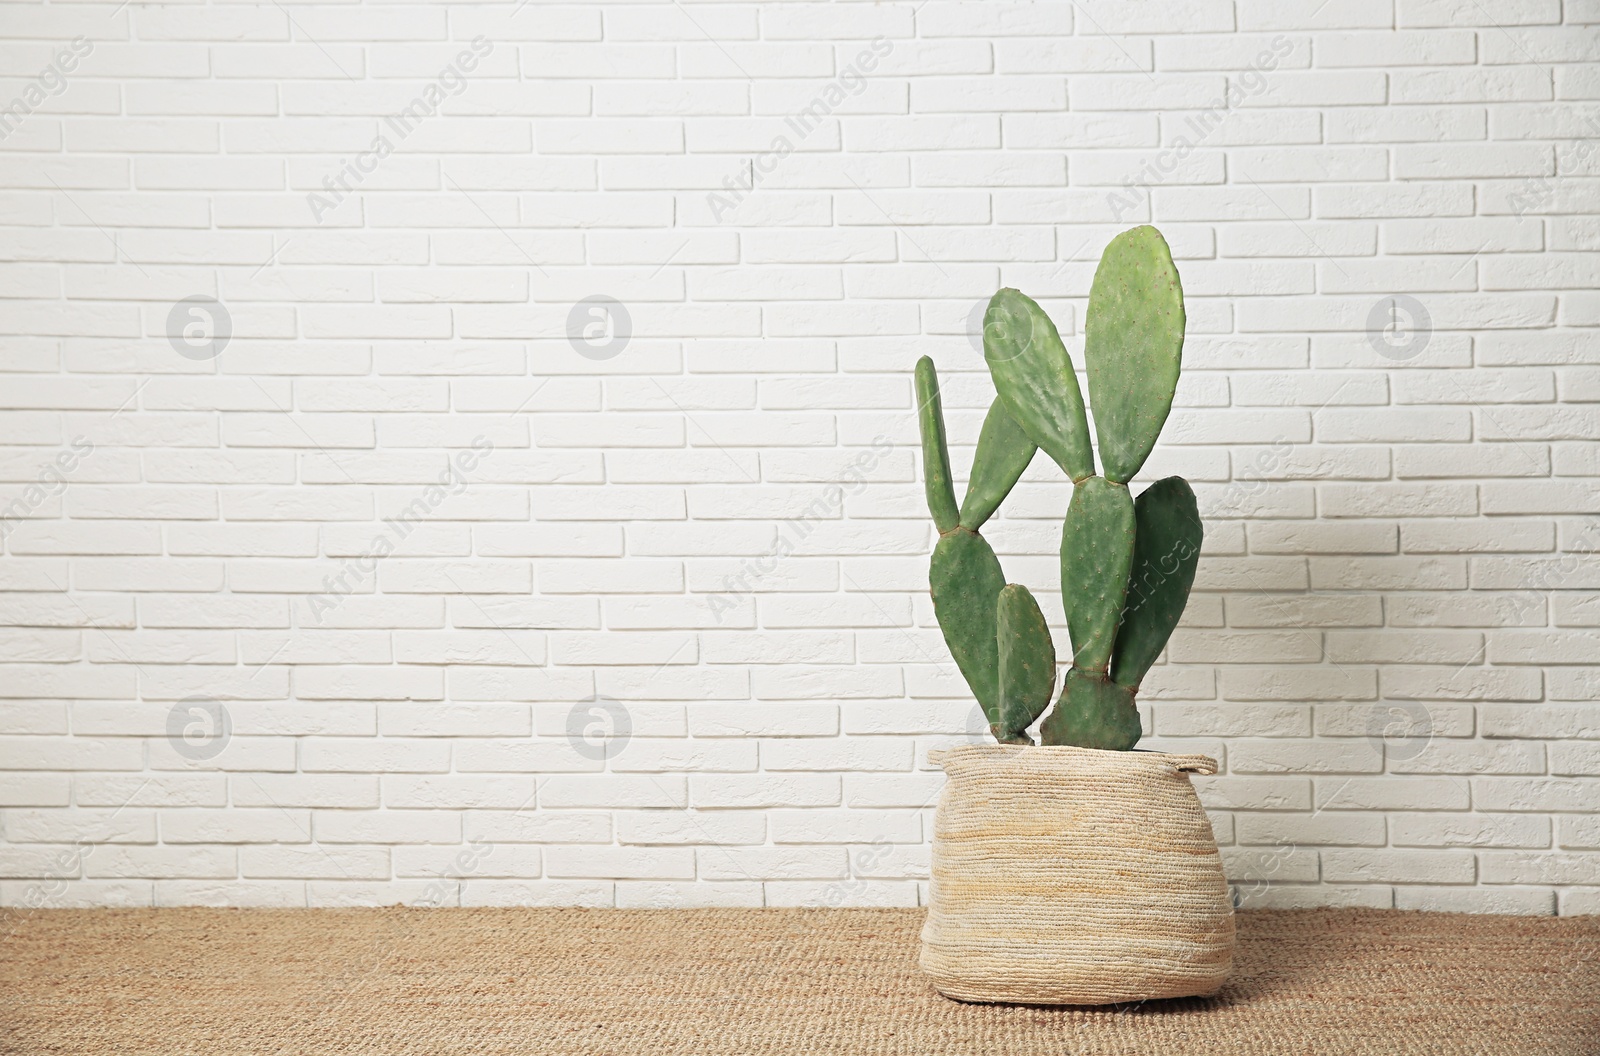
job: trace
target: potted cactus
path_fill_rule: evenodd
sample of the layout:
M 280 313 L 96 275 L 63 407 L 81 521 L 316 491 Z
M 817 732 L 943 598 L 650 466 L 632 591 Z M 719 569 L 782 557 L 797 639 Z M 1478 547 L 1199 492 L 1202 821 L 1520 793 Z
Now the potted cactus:
M 937 809 L 929 916 L 923 931 L 922 964 L 940 991 L 956 999 L 1054 1004 L 1094 1004 L 1214 993 L 1231 968 L 1232 909 L 1212 831 L 1188 777 L 1217 771 L 1209 757 L 1133 750 L 1142 733 L 1136 693 L 1184 611 L 1198 561 L 1203 532 L 1193 491 L 1181 477 L 1165 477 L 1133 496 L 1128 485 L 1149 457 L 1171 407 L 1180 370 L 1185 320 L 1180 280 L 1162 234 L 1147 225 L 1117 235 L 1103 254 L 1090 291 L 1084 351 L 1101 468 L 1097 476 L 1085 407 L 1068 350 L 1040 305 L 1012 288 L 994 294 L 984 319 L 984 352 L 997 393 L 981 430 L 964 500 L 956 503 L 934 365 L 924 356 L 915 372 L 927 500 L 939 537 L 931 558 L 930 585 L 935 613 L 952 656 L 987 718 L 996 745 L 968 745 L 933 753 L 949 777 Z M 980 532 L 1041 447 L 1074 483 L 1061 534 L 1061 588 L 1072 653 L 1058 695 L 1056 650 L 1042 610 L 1026 586 L 1006 583 L 998 558 Z M 1039 747 L 1028 732 L 1055 699 L 1039 727 Z

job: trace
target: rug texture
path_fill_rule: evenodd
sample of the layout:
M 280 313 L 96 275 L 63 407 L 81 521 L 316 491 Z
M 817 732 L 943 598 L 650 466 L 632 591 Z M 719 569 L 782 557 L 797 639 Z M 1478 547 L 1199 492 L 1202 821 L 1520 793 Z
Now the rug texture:
M 810 1053 L 999 1056 L 1018 1054 L 1497 1054 L 1600 1055 L 1600 917 L 1528 918 L 1340 910 L 1241 913 L 1235 975 L 1219 996 L 1085 1010 L 957 1004 L 935 994 L 916 968 L 921 910 L 724 910 L 400 909 L 374 910 L 61 910 L 12 913 L 0 949 L 0 1053 L 106 1054 L 475 1054 L 647 1056 Z

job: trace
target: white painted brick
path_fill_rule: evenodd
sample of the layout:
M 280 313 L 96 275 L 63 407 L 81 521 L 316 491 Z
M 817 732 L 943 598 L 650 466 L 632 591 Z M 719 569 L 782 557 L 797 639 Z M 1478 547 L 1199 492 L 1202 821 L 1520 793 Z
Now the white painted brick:
M 429 812 L 437 817 L 455 819 L 458 834 L 464 827 L 466 840 L 475 845 L 519 842 L 532 843 L 610 843 L 612 835 L 611 819 L 605 814 L 569 811 L 547 812 L 524 809 L 510 812 L 472 811 L 458 816 L 441 812 Z M 459 837 L 454 838 L 437 842 L 455 842 Z
M 1395 888 L 1395 909 L 1435 912 L 1458 912 L 1546 916 L 1553 915 L 1557 893 L 1547 888 L 1457 887 L 1437 888 L 1407 884 Z
M 1551 773 L 1563 775 L 1600 775 L 1600 755 L 1593 745 L 1577 744 L 1557 744 L 1549 746 L 1550 768 Z
M 1490 810 L 1527 811 L 1544 810 L 1594 812 L 1595 803 L 1600 796 L 1600 780 L 1592 778 L 1542 778 L 1481 777 L 1472 779 L 1473 799 L 1478 808 Z
M 1238 907 L 1245 909 L 1301 909 L 1327 906 L 1388 909 L 1393 908 L 1393 889 L 1385 885 L 1363 884 L 1303 884 L 1248 881 L 1234 887 Z
M 140 810 L 84 810 L 72 811 L 7 809 L 4 829 L 7 840 L 14 843 L 45 843 L 50 844 L 83 842 L 96 845 L 104 843 L 155 843 L 155 817 L 152 812 Z
M 575 807 L 613 809 L 634 807 L 647 808 L 684 808 L 688 806 L 688 788 L 682 776 L 604 775 L 561 775 L 544 779 L 539 785 L 538 806 L 554 808 Z
M 1346 777 L 1330 776 L 1317 778 L 1315 800 L 1318 809 L 1343 810 L 1466 810 L 1470 801 L 1468 779 L 1448 777 Z
M 1554 550 L 1554 532 L 1544 523 L 1515 520 L 1511 522 L 1494 522 L 1490 520 L 1424 523 L 1402 526 L 1399 545 L 1410 554 L 1466 554 L 1499 550 Z
M 1540 694 L 1540 680 L 1538 671 L 1482 667 L 1470 665 L 1447 665 L 1424 667 L 1408 667 L 1395 665 L 1382 668 L 1381 683 L 1385 696 L 1401 699 L 1448 700 L 1537 700 Z
M 1258 883 L 1307 882 L 1318 880 L 1318 853 L 1312 849 L 1283 844 L 1266 850 L 1230 847 L 1221 848 L 1224 872 L 1232 882 Z
M 686 880 L 695 877 L 695 852 L 688 848 L 590 848 L 573 846 L 550 848 L 546 853 L 546 868 L 551 878 L 647 879 Z M 733 879 L 747 879 L 743 875 Z
M 1229 745 L 1229 773 L 1375 773 L 1381 769 L 1382 761 L 1371 745 L 1365 742 L 1270 740 L 1233 739 Z
M 83 867 L 86 875 L 92 877 L 170 879 L 205 878 L 230 879 L 240 875 L 240 852 L 228 847 L 188 846 L 183 847 L 107 845 L 95 848 L 93 854 L 84 856 Z M 282 848 L 281 853 L 294 853 L 291 848 Z
M 828 908 L 845 905 L 907 908 L 925 904 L 925 897 L 920 898 L 916 882 L 898 881 L 876 881 L 853 878 L 847 880 L 826 882 L 814 881 L 769 881 L 762 884 L 767 905 L 777 907 Z
M 1164 736 L 1214 736 L 1231 735 L 1273 737 L 1305 736 L 1310 730 L 1311 709 L 1306 706 L 1284 705 L 1189 705 L 1170 703 L 1155 708 L 1157 732 Z
M 641 881 L 621 880 L 616 883 L 615 903 L 617 908 L 634 909 L 678 909 L 735 906 L 745 908 L 760 908 L 766 904 L 761 883 L 750 881 L 721 882 L 697 881 Z M 523 905 L 527 901 L 510 901 L 507 905 Z
M 618 885 L 605 881 L 519 880 L 469 879 L 461 882 L 459 897 L 461 906 L 578 906 L 588 908 L 612 908 L 618 904 L 614 890 Z
M 1312 790 L 1310 781 L 1303 777 L 1229 777 L 1202 778 L 1194 781 L 1197 793 L 1208 809 L 1257 810 L 1283 811 L 1311 809 Z
M 1389 771 L 1395 773 L 1495 774 L 1543 774 L 1546 768 L 1545 751 L 1543 745 L 1519 743 L 1482 744 L 1469 741 L 1453 741 L 1435 738 L 1429 741 L 1423 750 L 1409 758 L 1390 760 Z M 1556 768 L 1553 760 L 1550 768 L 1555 772 L 1566 772 Z M 1404 754 L 1410 755 L 1415 749 L 1408 748 Z
M 1600 848 L 1600 830 L 1594 817 L 1564 816 L 1559 820 L 1559 845 L 1563 847 L 1573 847 L 1583 849 L 1591 849 Z
M 1355 846 L 1384 846 L 1385 830 L 1382 818 L 1376 816 L 1326 813 L 1312 817 L 1304 817 L 1292 814 L 1266 814 L 1242 813 L 1235 816 L 1239 842 L 1243 844 L 1270 844 L 1280 846 L 1310 845 Z
M 837 774 L 775 774 L 771 775 L 709 775 L 691 778 L 690 791 L 695 806 L 702 808 L 836 806 L 840 803 L 840 780 Z
M 403 880 L 399 881 L 342 879 L 315 879 L 304 882 L 307 908 L 404 905 L 425 907 L 453 906 L 458 904 L 460 884 L 453 880 Z
M 1547 848 L 1551 846 L 1551 827 L 1549 819 L 1520 815 L 1450 815 L 1423 813 L 1419 814 L 1391 814 L 1388 819 L 1389 842 L 1395 846 L 1486 847 L 1514 847 Z
M 1407 630 L 1392 628 L 1384 631 L 1331 631 L 1327 633 L 1325 643 L 1327 659 L 1333 663 L 1454 664 L 1468 664 L 1483 655 L 1483 635 L 1473 631 Z
M 1480 855 L 1482 876 L 1484 884 L 1572 884 L 1595 883 L 1600 874 L 1600 854 L 1575 852 L 1558 855 L 1547 852 L 1487 850 Z
M 390 852 L 386 849 L 314 845 L 302 847 L 266 846 L 246 846 L 239 850 L 239 875 L 248 878 L 278 878 L 372 880 L 387 880 L 391 875 Z
M 1442 850 L 1360 849 L 1330 849 L 1321 851 L 1323 877 L 1332 882 L 1373 882 L 1455 884 L 1471 884 L 1476 877 L 1476 860 L 1472 853 Z
M 173 844 L 255 843 L 293 844 L 310 842 L 312 831 L 311 813 L 306 810 L 236 807 L 227 809 L 193 810 L 164 810 L 160 816 L 161 842 Z
M 1176 472 L 1195 482 L 1208 530 L 1195 594 L 1167 656 L 1142 687 L 1152 746 L 1214 753 L 1228 774 L 1198 781 L 1249 906 L 1349 905 L 1524 913 L 1591 910 L 1596 717 L 1593 439 L 1600 423 L 1597 193 L 1593 4 L 1532 0 L 1364 0 L 1303 11 L 1268 3 L 929 3 L 918 7 L 561 5 L 500 10 L 402 5 L 382 18 L 318 1 L 295 9 L 87 12 L 25 1 L 10 13 L 6 69 L 40 69 L 56 41 L 93 36 L 92 72 L 7 140 L 28 155 L 0 161 L 0 223 L 7 245 L 0 464 L 9 502 L 77 435 L 96 452 L 4 535 L 0 699 L 5 847 L 36 848 L 116 815 L 114 878 L 73 880 L 63 904 L 913 905 L 925 897 L 927 813 L 943 782 L 926 750 L 982 736 L 983 721 L 944 646 L 925 592 L 927 547 L 907 367 L 925 351 L 939 362 L 959 482 L 992 394 L 974 346 L 972 312 L 1002 283 L 1040 295 L 1073 346 L 1098 246 L 1134 222 L 1161 224 L 1188 288 L 1187 377 L 1145 480 Z M 1032 583 L 1060 625 L 1053 567 L 1065 486 L 1041 459 L 988 532 L 1012 578 Z M 494 47 L 318 224 L 311 197 L 480 35 Z M 480 436 L 495 451 L 330 610 L 314 598 Z M 163 338 L 170 305 L 193 293 L 223 298 L 235 333 L 215 363 L 173 355 Z M 597 293 L 624 303 L 635 335 L 613 360 L 585 359 L 563 337 L 574 304 Z M 221 754 L 192 761 L 166 742 L 166 715 L 187 695 L 225 700 L 233 728 Z M 1421 299 L 1435 326 L 1423 355 L 1390 360 L 1366 333 L 1374 304 L 1401 291 Z M 626 708 L 630 739 L 608 759 L 576 752 L 566 724 L 597 692 Z M 1372 715 L 1412 701 L 1428 711 L 1427 750 L 1381 754 L 1367 739 Z M 506 845 L 490 871 L 435 882 L 407 875 L 451 870 L 465 839 Z M 735 189 L 781 134 L 792 140 L 751 190 Z M 863 481 L 811 517 L 817 496 L 855 476 Z M 795 527 L 794 554 L 764 566 Z
M 534 803 L 538 784 L 533 777 L 526 775 L 396 775 L 382 777 L 382 805 L 391 808 L 429 808 L 483 810 L 515 810 Z
M 327 807 L 371 808 L 378 806 L 378 780 L 371 775 L 244 774 L 230 777 L 231 802 L 235 805 L 257 807 Z

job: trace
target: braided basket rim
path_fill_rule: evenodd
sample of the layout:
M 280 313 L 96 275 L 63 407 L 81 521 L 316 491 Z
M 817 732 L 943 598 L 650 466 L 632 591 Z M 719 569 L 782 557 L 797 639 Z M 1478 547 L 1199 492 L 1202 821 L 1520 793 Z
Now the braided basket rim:
M 942 768 L 953 778 L 983 766 L 1008 761 L 1026 764 L 1030 770 L 1053 769 L 1101 772 L 1125 770 L 1165 774 L 1180 773 L 1204 776 L 1217 774 L 1219 767 L 1215 758 L 1199 753 L 1174 753 L 1145 749 L 1118 751 L 1066 746 L 1041 746 L 986 744 L 969 744 L 931 750 L 928 754 L 930 764 Z

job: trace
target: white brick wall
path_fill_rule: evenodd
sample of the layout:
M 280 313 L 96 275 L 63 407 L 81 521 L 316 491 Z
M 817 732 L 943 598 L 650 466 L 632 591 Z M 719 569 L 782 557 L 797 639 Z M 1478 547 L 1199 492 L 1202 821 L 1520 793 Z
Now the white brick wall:
M 213 5 L 7 3 L 0 15 L 0 489 L 5 549 L 0 571 L 0 900 L 7 904 L 915 904 L 923 894 L 936 774 L 925 752 L 979 727 L 925 598 L 930 526 L 920 498 L 909 368 L 924 351 L 938 360 L 961 473 L 992 391 L 973 343 L 974 309 L 1003 283 L 1032 292 L 1076 335 L 1098 251 L 1118 228 L 1154 221 L 1171 241 L 1189 296 L 1188 372 L 1151 472 L 1193 480 L 1209 524 L 1196 596 L 1145 696 L 1148 745 L 1215 753 L 1225 772 L 1199 783 L 1244 902 L 1543 912 L 1600 912 L 1600 294 L 1600 6 L 1586 0 L 1335 0 L 1315 7 L 1262 1 L 537 3 Z M 1030 583 L 1060 623 L 1053 555 L 1068 487 L 1040 459 L 991 531 L 1012 578 Z

